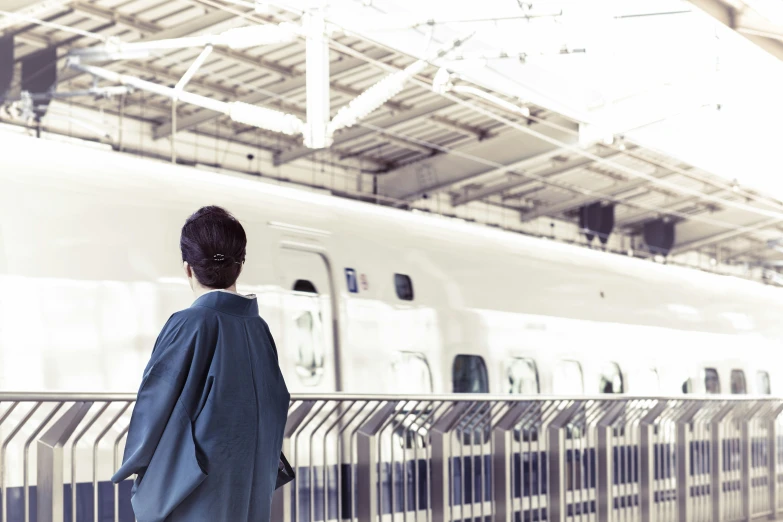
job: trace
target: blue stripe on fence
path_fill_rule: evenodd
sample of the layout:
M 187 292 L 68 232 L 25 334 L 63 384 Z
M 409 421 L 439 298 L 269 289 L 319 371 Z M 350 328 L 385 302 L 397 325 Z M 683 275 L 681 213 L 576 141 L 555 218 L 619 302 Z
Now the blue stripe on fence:
M 336 520 L 338 510 L 338 499 L 343 517 L 351 519 L 357 507 L 351 503 L 356 485 L 355 467 L 344 463 L 340 468 L 340 484 L 338 497 L 338 469 L 336 465 L 328 466 L 324 477 L 324 466 L 312 469 L 301 467 L 297 472 L 299 522 L 324 522 L 324 502 L 326 498 L 327 520 Z M 420 459 L 404 463 L 382 463 L 379 468 L 381 482 L 377 487 L 382 513 L 397 512 L 429 509 L 428 460 Z M 491 456 L 485 455 L 451 459 L 449 466 L 453 495 L 448 504 L 459 505 L 491 501 Z M 547 471 L 546 452 L 514 453 L 512 460 L 514 481 L 513 498 L 547 495 Z M 566 490 L 589 489 L 596 487 L 597 455 L 594 448 L 584 450 L 566 450 Z M 613 447 L 613 484 L 618 485 L 639 483 L 639 448 L 635 446 Z M 90 522 L 94 520 L 92 483 L 78 483 L 76 490 L 77 514 L 76 521 L 71 520 L 71 485 L 64 486 L 64 522 Z M 653 449 L 654 479 L 673 478 L 676 470 L 676 453 L 672 444 L 656 444 Z M 697 476 L 711 473 L 710 441 L 700 440 L 690 442 L 690 475 Z M 11 486 L 0 499 L 0 510 L 8 499 L 7 522 L 24 522 L 24 488 Z M 100 482 L 98 486 L 98 522 L 114 522 L 114 490 L 111 482 Z M 723 471 L 741 470 L 741 445 L 739 439 L 722 440 Z M 769 455 L 767 439 L 754 437 L 751 442 L 751 467 L 767 467 Z M 131 480 L 119 485 L 119 522 L 134 522 L 130 501 Z M 537 522 L 546 520 L 546 508 L 514 513 L 517 522 Z M 567 505 L 568 514 L 595 513 L 595 501 Z M 614 499 L 615 509 L 639 505 L 638 494 Z M 37 522 L 36 486 L 29 487 L 30 522 Z M 654 502 L 666 502 L 675 500 L 674 490 L 655 492 Z M 710 494 L 709 486 L 690 487 L 690 495 L 696 497 Z M 737 490 L 740 481 L 728 480 L 721 486 L 724 492 Z M 753 479 L 752 487 L 762 487 L 769 483 L 766 477 Z M 292 501 L 296 491 L 291 487 Z M 311 481 L 313 491 L 311 508 Z

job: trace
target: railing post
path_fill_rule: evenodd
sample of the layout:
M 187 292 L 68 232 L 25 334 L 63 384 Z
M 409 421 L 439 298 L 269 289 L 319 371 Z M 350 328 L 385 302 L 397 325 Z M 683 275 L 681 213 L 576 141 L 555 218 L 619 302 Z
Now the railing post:
M 512 485 L 513 481 L 514 465 L 513 430 L 523 416 L 532 405 L 528 402 L 520 402 L 512 406 L 497 423 L 493 429 L 492 481 L 492 498 L 494 505 L 494 520 L 498 522 L 514 522 L 513 495 Z M 522 455 L 520 455 L 520 463 L 522 460 Z
M 775 521 L 778 517 L 778 483 L 777 442 L 777 419 L 783 411 L 783 405 L 780 405 L 773 409 L 771 417 L 769 420 L 768 431 L 768 469 L 769 483 L 768 481 L 770 506 L 769 508 L 771 513 L 769 519 Z
M 668 402 L 660 399 L 640 421 L 640 490 L 640 516 L 641 522 L 653 522 L 653 507 L 655 503 L 655 430 L 657 420 L 668 407 Z
M 453 434 L 453 430 L 465 414 L 471 404 L 467 402 L 458 402 L 453 404 L 446 414 L 434 423 L 430 431 L 431 435 L 431 468 L 430 473 L 431 478 L 432 522 L 446 522 L 450 505 L 452 484 L 450 472 L 452 463 L 452 453 L 451 449 Z
M 728 415 L 734 411 L 736 407 L 732 402 L 723 406 L 719 411 L 717 415 L 713 417 L 710 424 L 711 438 L 710 444 L 712 453 L 711 464 L 710 490 L 712 510 L 712 522 L 721 522 L 723 515 L 723 498 L 722 481 L 723 462 L 722 439 L 720 435 L 721 429 L 721 425 Z
M 357 514 L 358 522 L 370 522 L 378 519 L 380 514 L 379 497 L 379 490 L 382 486 L 381 481 L 381 471 L 380 466 L 381 460 L 379 452 L 378 436 L 389 417 L 394 414 L 398 401 L 391 401 L 386 403 L 373 414 L 359 429 L 357 433 Z
M 547 472 L 548 482 L 548 508 L 547 513 L 549 522 L 565 522 L 567 513 L 566 500 L 565 466 L 566 462 L 566 432 L 565 428 L 576 412 L 585 405 L 581 400 L 574 400 L 572 404 L 558 414 L 550 424 L 547 430 L 548 434 L 547 457 L 548 468 Z
M 752 487 L 751 476 L 752 464 L 751 460 L 752 456 L 751 443 L 752 441 L 750 424 L 755 416 L 764 405 L 762 401 L 752 406 L 746 414 L 741 419 L 741 446 L 742 472 L 741 487 L 743 510 L 743 520 L 749 522 L 752 520 L 753 508 L 751 500 Z
M 37 442 L 37 506 L 38 522 L 64 522 L 64 513 L 63 448 L 93 404 L 92 402 L 75 402 Z
M 598 522 L 610 522 L 613 514 L 612 487 L 613 483 L 613 454 L 612 447 L 613 427 L 616 420 L 625 410 L 626 402 L 618 402 L 611 404 L 598 420 L 597 425 L 597 460 L 596 464 L 597 470 L 596 497 L 596 518 Z
M 691 487 L 690 474 L 691 460 L 690 441 L 691 423 L 698 412 L 702 407 L 702 403 L 692 403 L 686 410 L 676 421 L 677 431 L 676 437 L 677 453 L 676 459 L 677 479 L 677 490 L 678 522 L 691 522 L 691 512 L 690 491 Z
M 276 521 L 291 522 L 296 520 L 296 512 L 298 507 L 292 498 L 292 492 L 293 484 L 289 483 L 274 492 L 272 502 L 271 519 Z M 290 457 L 291 453 L 291 438 L 297 431 L 302 423 L 312 410 L 316 403 L 315 401 L 303 401 L 294 411 L 290 413 L 287 419 L 283 442 L 282 450 L 284 454 Z M 291 464 L 295 473 L 298 473 L 296 460 Z

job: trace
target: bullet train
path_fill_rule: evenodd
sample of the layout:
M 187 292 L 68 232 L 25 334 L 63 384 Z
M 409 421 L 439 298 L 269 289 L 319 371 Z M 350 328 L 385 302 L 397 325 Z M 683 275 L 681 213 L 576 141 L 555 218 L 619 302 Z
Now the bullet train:
M 216 173 L 133 157 L 97 148 L 4 134 L 0 175 L 0 392 L 41 391 L 135 392 L 159 330 L 172 313 L 190 305 L 193 298 L 183 273 L 178 243 L 180 229 L 187 216 L 207 203 L 226 207 L 242 221 L 248 236 L 247 258 L 237 290 L 258 296 L 260 312 L 273 331 L 286 381 L 293 394 L 330 392 L 431 394 L 457 392 L 536 395 L 590 395 L 620 393 L 645 396 L 716 393 L 768 394 L 781 392 L 780 345 L 783 335 L 783 290 L 756 283 L 537 239 L 450 219 L 400 211 L 291 188 L 242 175 Z M 66 482 L 81 482 L 78 488 L 65 490 L 66 509 L 77 522 L 114 512 L 114 491 L 109 483 L 130 411 L 119 402 L 88 417 L 97 419 L 80 443 L 65 450 Z M 8 521 L 24 520 L 23 466 L 35 470 L 35 451 L 28 464 L 22 445 L 49 410 L 42 406 L 7 447 L 4 483 Z M 0 440 L 4 440 L 31 410 L 24 404 L 12 411 L 0 400 Z M 131 521 L 129 482 L 118 488 L 119 521 Z M 304 449 L 291 462 L 328 458 Z M 297 485 L 305 499 L 310 488 L 307 479 Z M 95 500 L 89 483 L 95 481 L 101 494 Z M 94 451 L 90 443 L 106 434 Z
M 771 394 L 783 390 L 779 365 L 783 332 L 783 290 L 754 282 L 580 248 L 449 219 L 401 211 L 292 188 L 241 175 L 215 173 L 125 155 L 105 150 L 11 134 L 4 136 L 0 180 L 0 390 L 135 391 L 158 331 L 172 313 L 191 304 L 192 296 L 183 273 L 177 238 L 185 218 L 202 205 L 223 205 L 240 219 L 248 234 L 247 260 L 239 280 L 239 292 L 257 294 L 261 311 L 277 341 L 283 371 L 291 392 L 428 393 L 476 392 L 555 395 L 725 393 Z

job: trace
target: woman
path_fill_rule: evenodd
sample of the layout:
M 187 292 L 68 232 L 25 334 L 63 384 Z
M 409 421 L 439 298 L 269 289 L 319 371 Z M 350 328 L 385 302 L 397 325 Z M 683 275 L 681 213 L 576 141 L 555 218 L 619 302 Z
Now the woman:
M 202 208 L 188 218 L 182 229 L 180 244 L 184 269 L 196 298 L 192 306 L 171 316 L 158 338 L 144 374 L 129 429 L 123 464 L 112 480 L 116 483 L 136 474 L 132 496 L 133 509 L 139 522 L 265 522 L 270 521 L 271 499 L 277 482 L 283 436 L 289 402 L 289 394 L 278 364 L 276 348 L 268 327 L 260 316 L 256 297 L 236 293 L 236 282 L 245 260 L 246 236 L 242 225 L 224 209 L 211 206 Z

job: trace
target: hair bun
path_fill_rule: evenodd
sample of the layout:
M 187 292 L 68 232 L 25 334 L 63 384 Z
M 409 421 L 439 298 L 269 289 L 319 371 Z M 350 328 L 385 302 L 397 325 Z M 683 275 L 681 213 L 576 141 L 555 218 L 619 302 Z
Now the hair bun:
M 233 216 L 224 209 L 214 206 L 201 208 L 187 219 L 182 229 L 180 240 L 183 261 L 187 262 L 193 270 L 196 278 L 202 286 L 213 288 L 227 288 L 234 284 L 241 271 L 245 256 L 247 240 L 243 227 Z

